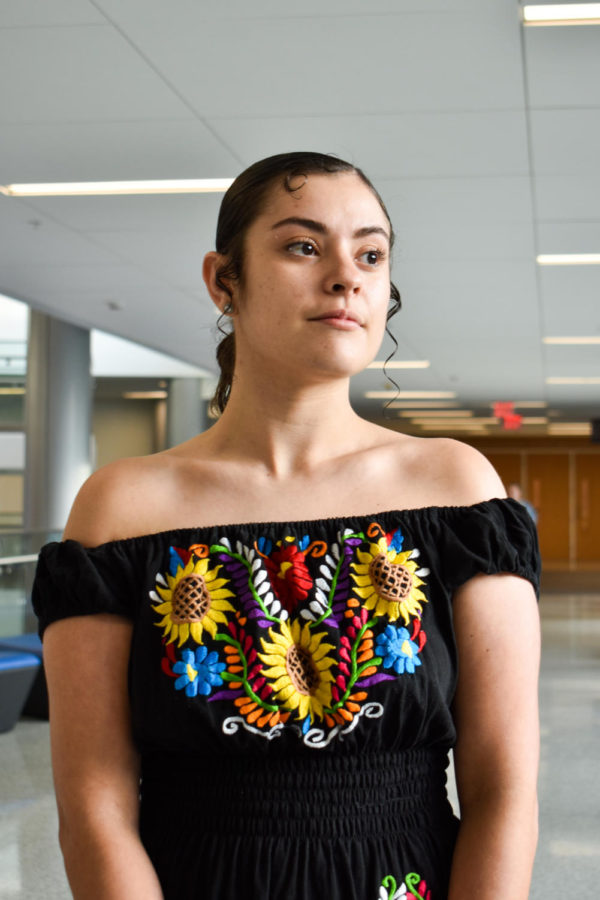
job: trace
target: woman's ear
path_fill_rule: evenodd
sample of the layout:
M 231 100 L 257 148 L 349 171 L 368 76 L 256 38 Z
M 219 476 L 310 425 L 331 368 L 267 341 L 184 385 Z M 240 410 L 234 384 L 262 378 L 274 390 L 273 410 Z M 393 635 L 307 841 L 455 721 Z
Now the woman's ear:
M 202 270 L 205 283 L 210 296 L 213 301 L 221 313 L 226 313 L 231 311 L 231 295 L 219 284 L 218 273 L 219 269 L 225 264 L 225 258 L 220 254 L 215 251 L 210 251 L 204 257 Z M 226 310 L 229 305 L 230 309 Z

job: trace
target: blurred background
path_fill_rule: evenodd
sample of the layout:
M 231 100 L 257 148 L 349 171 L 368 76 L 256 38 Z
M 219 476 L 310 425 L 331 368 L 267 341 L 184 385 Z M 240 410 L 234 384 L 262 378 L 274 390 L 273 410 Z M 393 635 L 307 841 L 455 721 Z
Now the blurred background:
M 225 185 L 251 162 L 274 153 L 301 149 L 334 153 L 359 165 L 372 179 L 388 207 L 397 235 L 392 271 L 404 304 L 392 326 L 398 345 L 388 369 L 399 390 L 386 379 L 382 364 L 395 347 L 387 338 L 374 364 L 352 380 L 352 405 L 366 417 L 408 434 L 458 437 L 483 451 L 537 520 L 544 566 L 542 608 L 545 642 L 543 785 L 547 811 L 533 897 L 545 897 L 544 876 L 554 891 L 566 864 L 586 897 L 600 858 L 600 793 L 584 764 L 599 734 L 600 490 L 600 5 L 547 3 L 530 9 L 514 0 L 253 0 L 0 0 L 0 638 L 17 638 L 35 630 L 28 599 L 37 551 L 46 540 L 59 537 L 76 490 L 92 469 L 119 457 L 156 452 L 210 426 L 206 407 L 215 383 L 216 314 L 201 280 L 202 253 L 213 248 L 217 211 Z M 53 809 L 44 724 L 24 719 L 0 740 L 13 763 L 0 802 L 18 811 L 0 838 L 0 896 L 67 896 L 53 835 Z M 582 781 L 558 787 L 576 733 Z M 35 894 L 39 871 L 54 872 L 44 894 Z M 565 8 L 578 23 L 555 22 Z

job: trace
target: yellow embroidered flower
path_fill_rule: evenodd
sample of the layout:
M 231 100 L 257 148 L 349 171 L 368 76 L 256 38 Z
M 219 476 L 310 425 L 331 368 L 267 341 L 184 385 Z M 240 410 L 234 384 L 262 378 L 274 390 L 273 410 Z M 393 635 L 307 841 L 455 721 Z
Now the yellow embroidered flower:
M 327 633 L 311 634 L 309 622 L 302 626 L 298 619 L 290 623 L 282 621 L 277 632 L 269 627 L 270 643 L 261 637 L 264 652 L 257 655 L 269 668 L 263 668 L 262 673 L 270 681 L 276 700 L 288 709 L 297 710 L 299 719 L 323 717 L 323 708 L 331 706 L 331 684 L 333 676 L 330 670 L 336 661 L 326 654 L 335 647 L 322 641 Z
M 369 610 L 373 610 L 377 616 L 386 615 L 392 622 L 401 617 L 407 625 L 411 616 L 420 615 L 422 611 L 422 603 L 427 601 L 425 595 L 418 587 L 424 583 L 418 574 L 427 574 L 427 570 L 418 569 L 418 565 L 411 556 L 417 555 L 415 551 L 400 552 L 388 544 L 386 536 L 382 536 L 376 543 L 371 543 L 368 553 L 357 549 L 357 555 L 360 562 L 350 564 L 356 574 L 351 573 L 355 584 L 354 591 L 363 601 L 363 605 Z
M 226 623 L 225 612 L 235 610 L 226 598 L 234 596 L 232 592 L 224 587 L 228 580 L 218 577 L 219 565 L 209 570 L 209 558 L 197 559 L 192 554 L 185 566 L 177 566 L 175 575 L 166 574 L 167 586 L 156 585 L 156 590 L 164 602 L 154 606 L 155 611 L 164 617 L 156 626 L 162 627 L 164 636 L 169 638 L 168 644 L 178 639 L 180 647 L 190 636 L 199 645 L 202 641 L 202 633 L 205 628 L 213 638 L 217 630 L 217 623 Z

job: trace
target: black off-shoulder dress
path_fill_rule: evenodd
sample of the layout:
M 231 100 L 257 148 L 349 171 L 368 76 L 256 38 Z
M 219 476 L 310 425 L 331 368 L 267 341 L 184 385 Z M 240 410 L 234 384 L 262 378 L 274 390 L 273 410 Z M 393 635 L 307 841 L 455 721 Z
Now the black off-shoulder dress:
M 446 797 L 445 767 L 456 733 L 450 708 L 458 674 L 452 615 L 452 591 L 477 573 L 515 573 L 538 585 L 539 559 L 535 530 L 525 509 L 513 500 L 491 500 L 467 507 L 436 507 L 321 520 L 188 528 L 116 541 L 88 550 L 72 541 L 47 545 L 41 552 L 33 595 L 42 633 L 48 624 L 63 617 L 108 612 L 131 618 L 134 624 L 129 673 L 133 734 L 142 759 L 141 836 L 169 900 L 240 898 L 251 900 L 406 900 L 446 898 L 457 823 Z

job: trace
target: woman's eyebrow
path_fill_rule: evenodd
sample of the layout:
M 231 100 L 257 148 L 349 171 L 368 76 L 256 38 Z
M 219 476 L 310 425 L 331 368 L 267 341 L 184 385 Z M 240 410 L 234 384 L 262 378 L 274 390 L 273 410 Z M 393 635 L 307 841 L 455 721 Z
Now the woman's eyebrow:
M 327 234 L 329 229 L 322 223 L 312 219 L 292 216 L 279 221 L 272 226 L 272 230 L 287 225 L 296 225 L 313 231 L 322 234 Z M 356 230 L 353 235 L 354 238 L 360 238 L 375 234 L 379 234 L 386 238 L 389 243 L 390 235 L 386 230 L 380 226 L 372 225 L 374 226 L 365 226 Z

